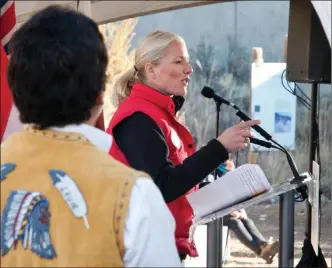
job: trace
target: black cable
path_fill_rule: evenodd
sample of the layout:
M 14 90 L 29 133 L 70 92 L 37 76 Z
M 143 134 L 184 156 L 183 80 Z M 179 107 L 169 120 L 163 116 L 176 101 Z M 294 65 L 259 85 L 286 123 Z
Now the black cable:
M 310 99 L 297 84 L 296 82 L 293 82 L 294 86 L 293 88 L 291 87 L 290 82 L 286 79 L 285 79 L 287 83 L 288 87 L 291 90 L 288 90 L 285 86 L 283 82 L 283 78 L 285 74 L 286 70 L 286 68 L 282 73 L 281 79 L 282 77 L 282 83 L 284 87 L 288 91 L 292 94 L 300 98 L 305 101 L 309 106 L 311 104 L 307 102 L 303 98 L 296 94 L 296 89 L 298 89 L 306 99 L 310 102 L 312 101 Z
M 286 70 L 286 69 L 282 72 L 281 77 L 281 83 L 284 88 L 290 93 L 293 94 L 293 92 L 284 85 L 284 81 L 283 80 L 284 74 Z
M 287 91 L 298 98 L 301 103 L 308 109 L 310 110 L 311 104 L 307 101 L 310 101 L 310 99 L 294 81 L 294 87 L 292 88 L 289 81 L 285 79 L 288 87 L 287 88 L 284 82 L 284 77 L 286 70 L 286 69 L 282 72 L 281 77 L 281 83 L 285 90 Z M 299 90 L 306 99 L 305 99 L 300 96 L 296 94 L 296 89 L 300 89 Z
M 297 96 L 304 105 L 305 102 L 305 106 L 310 110 L 311 106 L 310 102 L 312 101 L 309 98 L 295 82 L 294 84 L 294 89 L 293 87 L 294 95 Z M 301 97 L 299 97 L 300 96 L 296 93 L 297 91 L 298 89 L 306 99 L 307 97 L 307 100 L 306 100 Z
M 302 94 L 305 98 L 306 97 L 309 102 L 312 101 L 310 99 L 303 91 L 297 84 L 298 83 L 293 83 L 295 84 L 295 88 L 299 90 Z

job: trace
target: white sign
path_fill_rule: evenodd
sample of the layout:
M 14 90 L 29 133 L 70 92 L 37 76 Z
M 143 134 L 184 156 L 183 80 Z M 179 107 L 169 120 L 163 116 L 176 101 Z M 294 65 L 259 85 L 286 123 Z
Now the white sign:
M 273 138 L 275 140 L 288 149 L 294 149 L 295 147 L 296 110 L 296 97 L 287 91 L 283 86 L 281 80 L 282 73 L 286 68 L 286 63 L 262 63 L 258 65 L 253 62 L 251 73 L 251 86 L 252 90 L 251 99 L 251 117 L 262 121 L 261 125 Z M 252 151 L 268 150 L 269 149 L 252 144 L 250 147 Z M 255 136 L 260 139 L 265 139 L 259 134 L 255 132 Z

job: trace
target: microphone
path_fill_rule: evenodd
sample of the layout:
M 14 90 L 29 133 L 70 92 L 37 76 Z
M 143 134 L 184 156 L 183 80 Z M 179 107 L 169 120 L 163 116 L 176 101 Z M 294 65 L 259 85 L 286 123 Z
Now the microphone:
M 273 145 L 269 142 L 264 141 L 256 138 L 248 138 L 250 139 L 250 143 L 255 144 L 266 148 L 270 148 L 273 147 L 271 148 L 281 149 L 278 147 Z
M 201 92 L 202 95 L 207 98 L 213 98 L 216 102 L 223 103 L 232 107 L 236 109 L 237 110 L 239 110 L 239 108 L 234 104 L 226 100 L 220 96 L 214 93 L 216 92 L 211 88 L 207 86 L 204 86 Z
M 301 183 L 304 177 L 300 175 L 293 159 L 286 149 L 281 145 L 272 139 L 272 136 L 269 134 L 261 127 L 256 125 L 251 127 L 254 129 L 260 134 L 267 140 L 271 140 L 276 146 L 269 142 L 254 138 L 250 138 L 250 141 L 255 144 L 268 148 L 274 148 L 279 150 L 285 153 L 287 158 L 288 163 L 293 174 L 294 178 L 290 183 L 296 183 L 300 182 Z M 252 119 L 244 113 L 234 104 L 226 100 L 220 96 L 216 94 L 214 90 L 210 87 L 204 86 L 201 93 L 204 97 L 208 98 L 212 98 L 218 103 L 223 103 L 232 107 L 237 110 L 236 115 L 244 121 L 248 121 Z M 304 200 L 307 196 L 306 193 L 301 188 L 301 193 Z
M 220 96 L 216 94 L 214 90 L 212 88 L 205 86 L 204 87 L 201 92 L 202 95 L 207 98 L 213 98 L 216 102 L 223 103 L 227 105 L 232 107 L 238 111 L 236 114 L 239 117 L 244 121 L 248 121 L 252 119 L 250 118 L 245 114 L 234 104 L 226 100 Z M 262 128 L 260 126 L 256 125 L 251 127 L 254 129 L 260 134 L 267 140 L 271 140 L 272 138 L 272 136 Z

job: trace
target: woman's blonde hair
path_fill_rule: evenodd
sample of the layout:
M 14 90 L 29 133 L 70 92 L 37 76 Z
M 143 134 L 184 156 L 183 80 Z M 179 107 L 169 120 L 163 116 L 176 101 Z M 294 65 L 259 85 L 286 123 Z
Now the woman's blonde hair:
M 121 75 L 114 85 L 112 98 L 113 102 L 116 107 L 129 95 L 133 84 L 136 81 L 144 83 L 145 79 L 145 73 L 144 68 L 147 63 L 151 63 L 157 65 L 159 60 L 164 56 L 164 51 L 172 42 L 176 40 L 182 42 L 184 42 L 182 38 L 174 33 L 163 31 L 154 31 L 146 36 L 140 43 L 135 52 L 134 64 L 131 68 Z

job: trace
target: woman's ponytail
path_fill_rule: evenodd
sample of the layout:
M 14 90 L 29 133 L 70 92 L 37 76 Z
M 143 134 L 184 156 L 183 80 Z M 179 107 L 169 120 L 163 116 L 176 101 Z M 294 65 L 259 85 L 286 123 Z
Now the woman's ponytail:
M 133 67 L 121 75 L 115 83 L 114 85 L 112 97 L 112 101 L 116 108 L 117 107 L 118 107 L 126 97 L 128 97 L 131 91 L 132 86 L 135 80 L 136 73 L 137 73 L 136 69 Z

